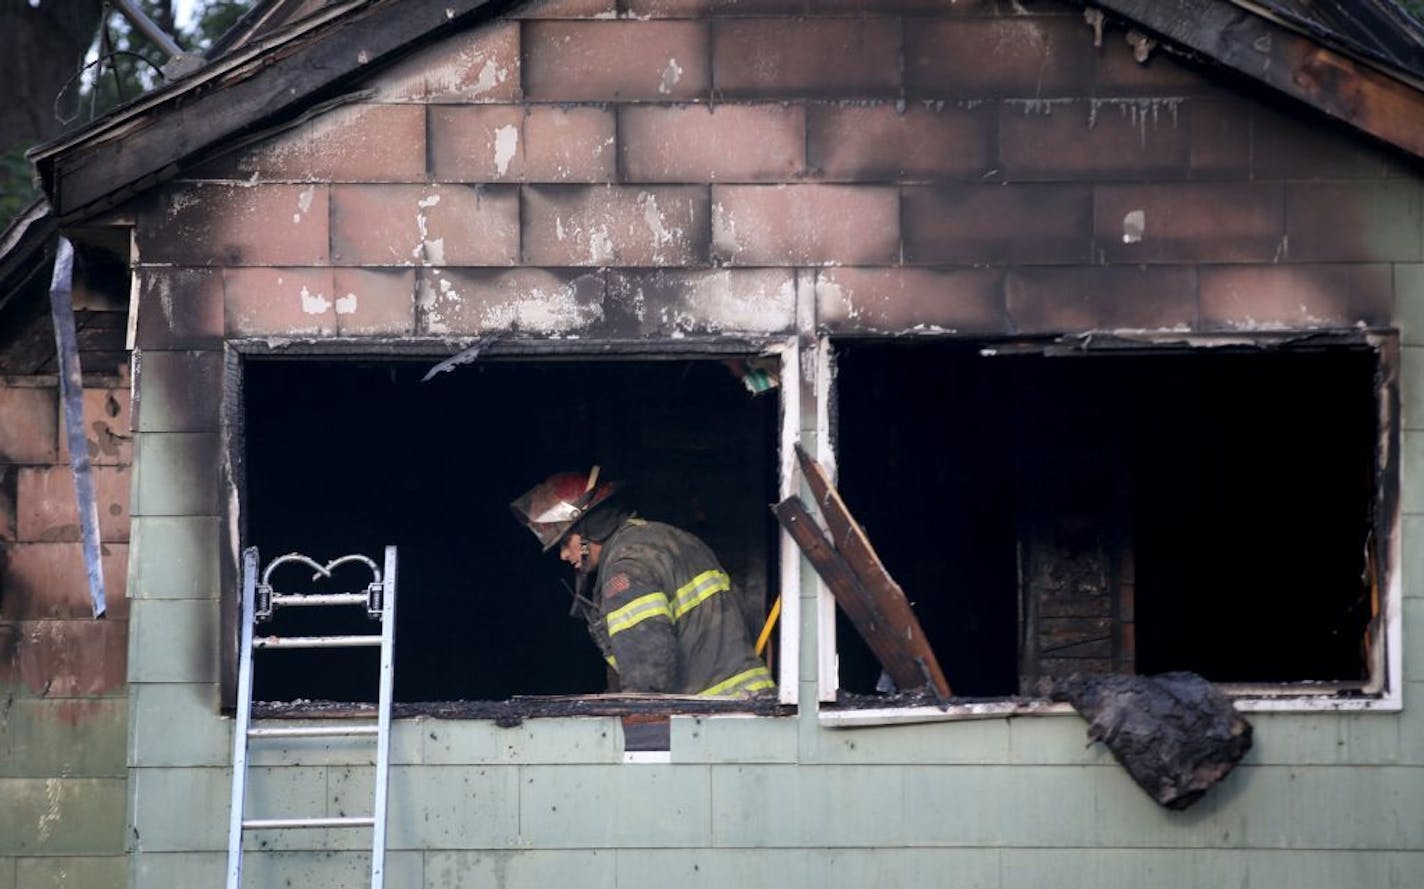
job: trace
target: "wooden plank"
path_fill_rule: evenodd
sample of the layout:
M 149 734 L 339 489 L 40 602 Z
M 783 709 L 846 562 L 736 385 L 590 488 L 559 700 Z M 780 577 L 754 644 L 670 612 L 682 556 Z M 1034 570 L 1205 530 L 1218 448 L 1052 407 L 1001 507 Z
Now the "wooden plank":
M 1221 0 L 1099 0 L 1099 6 L 1301 101 L 1360 130 L 1418 156 L 1424 156 L 1424 92 L 1404 80 L 1354 60 L 1303 35 Z
M 908 634 L 904 625 L 893 622 L 882 613 L 875 598 L 863 585 L 844 557 L 834 549 L 799 497 L 792 496 L 773 507 L 773 512 L 816 570 L 877 658 L 899 688 L 907 690 L 933 683 L 934 690 L 944 699 L 952 694 L 941 673 L 938 683 L 920 665 L 931 665 L 933 657 L 923 662 L 918 659 L 920 648 L 905 643 L 910 636 L 923 640 L 917 621 Z
M 912 662 L 922 663 L 930 681 L 942 698 L 951 695 L 949 684 L 902 589 L 893 579 L 831 482 L 823 467 L 798 444 L 796 454 L 804 477 L 815 496 L 816 503 L 831 532 L 833 547 L 841 554 L 856 577 L 871 597 L 874 609 L 881 620 L 889 625 Z M 900 685 L 900 678 L 893 676 Z

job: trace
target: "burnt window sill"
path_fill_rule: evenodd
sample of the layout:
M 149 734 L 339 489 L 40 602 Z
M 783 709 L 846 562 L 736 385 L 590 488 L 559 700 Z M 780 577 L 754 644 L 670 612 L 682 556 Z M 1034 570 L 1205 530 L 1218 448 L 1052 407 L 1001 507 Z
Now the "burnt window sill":
M 767 716 L 787 716 L 795 713 L 795 706 L 783 704 L 773 697 L 762 699 L 712 699 L 671 695 L 611 695 L 519 696 L 503 701 L 456 701 L 400 702 L 393 704 L 392 715 L 396 718 L 431 717 L 441 719 L 493 720 L 499 726 L 513 727 L 528 719 L 582 717 L 661 717 L 731 713 Z M 373 703 L 309 700 L 287 702 L 255 702 L 252 717 L 264 719 L 302 719 L 372 717 L 377 713 Z

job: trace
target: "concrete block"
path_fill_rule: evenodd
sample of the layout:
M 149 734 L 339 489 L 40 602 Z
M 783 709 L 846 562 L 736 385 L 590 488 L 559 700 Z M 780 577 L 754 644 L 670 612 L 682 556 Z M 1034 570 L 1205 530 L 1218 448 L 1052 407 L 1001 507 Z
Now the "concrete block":
M 704 845 L 711 829 L 711 787 L 707 767 L 649 764 L 605 766 L 519 766 L 519 836 L 521 844 L 553 848 L 600 848 L 613 846 L 670 847 Z
M 418 50 L 373 78 L 370 85 L 376 92 L 376 100 L 386 102 L 476 103 L 493 102 L 517 102 L 521 96 L 520 24 L 514 20 L 484 24 L 447 37 L 432 45 Z
M 706 97 L 710 83 L 708 24 L 690 21 L 533 21 L 523 23 L 522 43 L 525 96 L 538 101 L 677 101 Z
M 791 269 L 727 269 L 684 271 L 658 269 L 654 271 L 621 271 L 610 274 L 609 289 L 611 300 L 622 313 L 636 320 L 639 334 L 645 337 L 674 337 L 690 334 L 717 334 L 739 332 L 762 334 L 790 333 L 794 328 L 796 306 L 795 271 Z
M 126 858 L 121 855 L 90 857 L 71 856 L 18 859 L 16 889 L 98 889 L 102 887 L 118 887 L 126 884 L 127 868 Z
M 511 887 L 542 887 L 575 884 L 582 889 L 613 889 L 642 884 L 631 882 L 621 866 L 623 850 L 598 850 L 490 849 L 475 851 L 431 851 L 424 854 L 425 886 L 431 889 L 476 889 L 499 885 Z
M 415 105 L 387 104 L 352 104 L 328 111 L 291 130 L 239 151 L 235 157 L 223 161 L 235 167 L 235 178 L 248 179 L 254 175 L 263 180 L 283 180 L 331 182 L 418 182 L 425 178 L 425 110 Z
M 518 193 L 513 186 L 423 185 L 364 184 L 332 187 L 332 261 L 344 265 L 375 266 L 448 265 L 511 265 L 519 260 L 520 210 Z
M 1191 267 L 1118 266 L 1013 270 L 1005 277 L 1006 305 L 1011 325 L 1019 333 L 1071 332 L 1097 330 L 1184 330 L 1196 327 L 1198 316 L 1197 272 Z
M 18 680 L 11 693 L 56 698 L 91 697 L 122 694 L 125 679 L 128 626 L 127 621 L 79 619 L 23 621 L 0 625 L 15 630 L 11 647 L 14 675 Z M 5 669 L 4 642 L 0 642 L 0 670 Z
M 4 560 L 0 562 L 0 617 L 19 620 L 64 619 L 82 619 L 92 617 L 92 602 L 83 545 L 75 543 L 14 543 L 7 546 Z M 100 561 L 105 590 L 107 617 L 122 621 L 127 618 L 126 578 L 129 546 L 119 543 L 102 543 L 100 547 Z
M 1052 84 L 1053 96 L 1089 95 L 1094 77 L 1094 53 L 1080 52 L 1082 24 L 1063 17 L 1032 15 L 973 18 L 952 16 L 926 21 L 904 30 L 905 87 L 909 97 L 931 99 L 1005 97 L 1033 99 L 1044 95 L 1045 84 Z
M 993 164 L 994 105 L 987 103 L 966 107 L 960 104 L 936 102 L 901 106 L 889 101 L 877 104 L 851 105 L 831 102 L 811 105 L 806 111 L 807 164 L 814 175 L 828 181 L 921 181 L 935 179 L 976 179 L 988 173 Z
M 806 168 L 806 111 L 799 106 L 758 104 L 720 104 L 714 107 L 699 105 L 662 106 L 630 104 L 619 109 L 618 130 L 620 137 L 618 149 L 625 181 L 681 183 L 783 181 L 800 177 Z
M 870 846 L 902 846 L 909 840 L 905 801 L 910 791 L 905 779 L 905 770 L 899 766 L 711 765 L 712 801 L 712 844 L 719 847 Z
M 1387 325 L 1394 312 L 1390 268 L 1381 264 L 1339 264 L 1297 265 L 1226 265 L 1201 268 L 1198 272 L 1200 293 L 1200 323 L 1204 329 L 1252 330 L 1328 328 Z
M 180 852 L 225 852 L 231 789 L 230 768 L 140 768 L 130 770 L 129 816 L 132 833 L 130 837 L 131 851 L 141 853 L 153 851 Z
M 56 462 L 60 429 L 58 418 L 59 405 L 57 389 L 49 387 L 31 388 L 3 387 L 0 391 L 0 462 L 14 464 L 46 464 Z
M 0 855 L 95 855 L 118 854 L 123 851 L 125 781 L 120 778 L 0 778 L 0 798 L 6 802 L 0 809 Z
M 1002 185 L 906 186 L 902 188 L 904 261 L 918 265 L 959 264 L 1061 264 L 1086 263 L 1091 255 L 1093 200 L 1091 188 L 1084 184 L 1035 183 Z
M 139 433 L 136 444 L 136 477 L 133 484 L 133 514 L 145 516 L 180 516 L 217 515 L 219 511 L 219 485 L 221 461 L 221 443 L 218 433 L 174 432 Z
M 129 387 L 85 387 L 82 395 L 86 446 L 92 465 L 127 466 L 132 464 L 132 400 Z M 68 465 L 70 458 L 61 406 L 57 403 L 55 409 L 61 413 L 57 422 L 60 430 L 58 463 Z
M 718 94 L 730 98 L 766 98 L 821 97 L 842 99 L 896 97 L 901 85 L 899 56 L 901 49 L 900 29 L 894 20 L 869 18 L 856 19 L 752 18 L 716 21 L 713 26 L 713 80 Z
M 229 268 L 223 270 L 225 329 L 230 336 L 329 336 L 335 332 L 335 294 L 332 270 L 328 268 L 314 269 L 290 268 Z
M 209 683 L 218 681 L 218 602 L 208 600 L 166 600 L 150 599 L 136 601 L 132 604 L 128 680 L 132 683 Z
M 137 430 L 143 432 L 217 432 L 220 422 L 220 411 L 223 399 L 224 357 L 221 351 L 140 351 L 135 356 L 137 396 Z
M 410 269 L 364 268 L 335 268 L 333 274 L 334 306 L 338 336 L 366 336 L 411 335 L 415 329 L 415 271 Z
M 1005 306 L 1003 272 L 997 270 L 963 269 L 869 268 L 844 267 L 818 270 L 815 274 L 816 321 L 822 329 L 832 333 L 895 332 L 910 330 L 924 325 L 950 332 L 1006 333 L 1010 331 Z
M 72 471 L 67 465 L 18 467 L 16 487 L 17 540 L 43 542 L 78 541 L 82 539 Z M 129 535 L 131 473 L 127 466 L 96 466 L 92 469 L 98 510 L 100 539 L 106 542 L 127 542 Z
M 790 763 L 798 761 L 797 724 L 795 717 L 778 718 L 730 716 L 674 716 L 670 720 L 671 754 L 675 763 Z
M 616 158 L 616 114 L 609 108 L 578 106 L 529 106 L 526 112 L 523 141 L 524 179 L 529 182 L 610 182 L 617 179 Z
M 712 246 L 715 257 L 730 265 L 872 265 L 893 263 L 899 258 L 900 202 L 896 188 L 877 185 L 839 185 L 799 184 L 767 186 L 747 185 L 720 185 L 712 187 Z
M 100 699 L 17 699 L 10 703 L 7 716 L 0 723 L 0 750 L 6 754 L 0 762 L 0 777 L 43 778 L 125 778 L 124 757 L 127 721 L 127 702 L 121 698 Z
M 503 848 L 540 843 L 521 830 L 520 799 L 521 767 L 491 766 L 401 766 L 392 769 L 390 776 L 389 847 L 396 849 L 478 849 Z M 551 841 L 546 845 L 569 845 Z
M 129 550 L 131 599 L 216 599 L 219 592 L 219 566 L 222 541 L 222 522 L 219 516 L 141 516 L 133 520 Z
M 219 269 L 199 268 L 141 268 L 136 271 L 139 281 L 139 304 L 135 331 L 137 348 L 214 348 L 221 344 L 223 332 L 223 302 L 222 275 Z
M 1221 183 L 1105 184 L 1094 186 L 1094 248 L 1106 263 L 1162 262 L 1272 262 L 1297 254 L 1286 242 L 1284 189 L 1279 183 Z
M 1190 158 L 1189 132 L 1179 119 L 1180 100 L 1157 102 L 1136 98 L 1078 99 L 1043 102 L 1032 99 L 1000 103 L 998 126 L 999 174 L 1011 181 L 1091 180 L 1096 181 L 1185 178 Z
M 232 762 L 232 720 L 218 713 L 218 689 L 215 683 L 136 683 L 130 687 L 129 766 L 140 768 L 199 766 L 221 767 Z
M 534 764 L 619 763 L 622 758 L 621 726 L 617 719 L 580 718 L 527 720 L 511 728 L 503 728 L 488 720 L 461 720 L 423 719 L 412 721 L 418 729 L 422 761 L 429 764 L 460 765 L 507 763 Z
M 250 186 L 231 183 L 185 183 L 165 186 L 154 212 L 145 216 L 137 227 L 139 254 L 143 262 L 201 266 L 212 265 L 245 266 L 264 265 L 325 266 L 328 259 L 328 186 L 319 184 Z
M 1412 181 L 1331 183 L 1291 183 L 1285 189 L 1286 228 L 1289 239 L 1289 256 L 1293 261 L 1314 262 L 1343 262 L 1420 261 L 1424 237 L 1421 227 L 1420 186 Z
M 552 266 L 671 266 L 700 265 L 706 263 L 709 241 L 708 193 L 705 187 L 677 185 L 635 186 L 532 185 L 523 187 L 522 256 L 528 264 Z
M 595 271 L 549 270 L 537 268 L 511 269 L 435 269 L 424 272 L 419 280 L 418 312 L 420 331 L 426 334 L 470 334 L 514 330 L 526 333 L 564 334 L 577 333 L 604 322 L 605 281 L 603 275 Z

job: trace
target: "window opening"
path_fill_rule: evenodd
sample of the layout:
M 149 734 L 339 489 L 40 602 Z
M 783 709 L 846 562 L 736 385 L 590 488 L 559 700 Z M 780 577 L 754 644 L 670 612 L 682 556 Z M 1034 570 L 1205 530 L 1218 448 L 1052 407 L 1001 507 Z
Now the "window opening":
M 718 359 L 576 360 L 484 360 L 420 382 L 430 362 L 253 359 L 244 362 L 245 541 L 267 554 L 366 551 L 391 543 L 400 548 L 403 599 L 397 636 L 396 702 L 502 701 L 514 696 L 588 694 L 606 690 L 608 673 L 581 620 L 570 616 L 572 572 L 511 517 L 509 502 L 552 472 L 600 465 L 605 478 L 622 480 L 628 503 L 641 515 L 681 526 L 707 541 L 733 579 L 754 638 L 777 592 L 776 522 L 766 507 L 777 495 L 779 416 L 777 395 L 752 396 L 742 378 L 741 362 Z M 256 700 L 289 702 L 296 693 L 332 701 L 369 702 L 371 691 L 353 678 L 368 674 L 354 661 L 368 652 L 328 653 L 319 661 L 300 651 L 270 651 L 277 663 L 260 673 Z M 276 635 L 300 634 L 309 615 L 295 609 L 277 615 Z
M 1187 669 L 1221 683 L 1324 683 L 1358 690 L 1371 678 L 1367 647 L 1373 641 L 1371 572 L 1378 570 L 1377 495 L 1379 355 L 1369 347 L 1226 349 L 1056 357 L 1003 353 L 979 343 L 839 343 L 834 424 L 841 491 L 914 607 L 957 696 L 986 698 L 1035 693 L 1036 680 L 1082 671 L 1154 673 Z M 841 690 L 870 694 L 881 670 L 844 618 L 837 619 Z

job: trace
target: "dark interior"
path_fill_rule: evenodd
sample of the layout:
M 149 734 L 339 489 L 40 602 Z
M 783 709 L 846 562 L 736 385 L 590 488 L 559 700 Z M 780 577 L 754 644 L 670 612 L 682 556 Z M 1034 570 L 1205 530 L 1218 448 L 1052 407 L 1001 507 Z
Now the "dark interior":
M 915 607 L 956 695 L 1001 696 L 1019 692 L 1020 603 L 1018 561 L 1024 528 L 1044 527 L 1042 511 L 1074 509 L 1071 496 L 1121 504 L 1135 569 L 1135 669 L 1145 674 L 1185 668 L 1220 682 L 1357 681 L 1368 676 L 1362 650 L 1370 613 L 1364 549 L 1374 517 L 1377 448 L 1376 354 L 1368 348 L 1209 350 L 1060 357 L 1010 355 L 961 344 L 851 341 L 838 344 L 835 421 L 842 494 Z M 843 622 L 837 629 L 843 690 L 872 692 L 880 670 L 854 630 Z
M 432 362 L 249 360 L 244 367 L 246 545 L 258 545 L 264 564 L 279 554 L 298 550 L 322 561 L 353 551 L 379 558 L 386 543 L 400 547 L 395 689 L 396 701 L 504 700 L 512 696 L 590 693 L 607 689 L 606 670 L 580 619 L 569 617 L 571 571 L 513 520 L 508 503 L 552 472 L 601 465 L 603 479 L 622 481 L 624 501 L 641 515 L 690 529 L 711 544 L 738 586 L 747 620 L 757 627 L 776 593 L 775 521 L 767 507 L 776 499 L 779 402 L 776 391 L 753 396 L 724 360 L 480 361 L 420 382 Z M 374 701 L 376 652 L 368 650 L 259 651 L 254 693 L 257 700 Z M 262 631 L 286 636 L 313 632 L 374 632 L 360 611 L 287 609 Z M 280 591 L 363 588 L 370 574 L 356 567 L 326 586 L 309 584 L 309 571 L 283 566 L 272 579 Z

